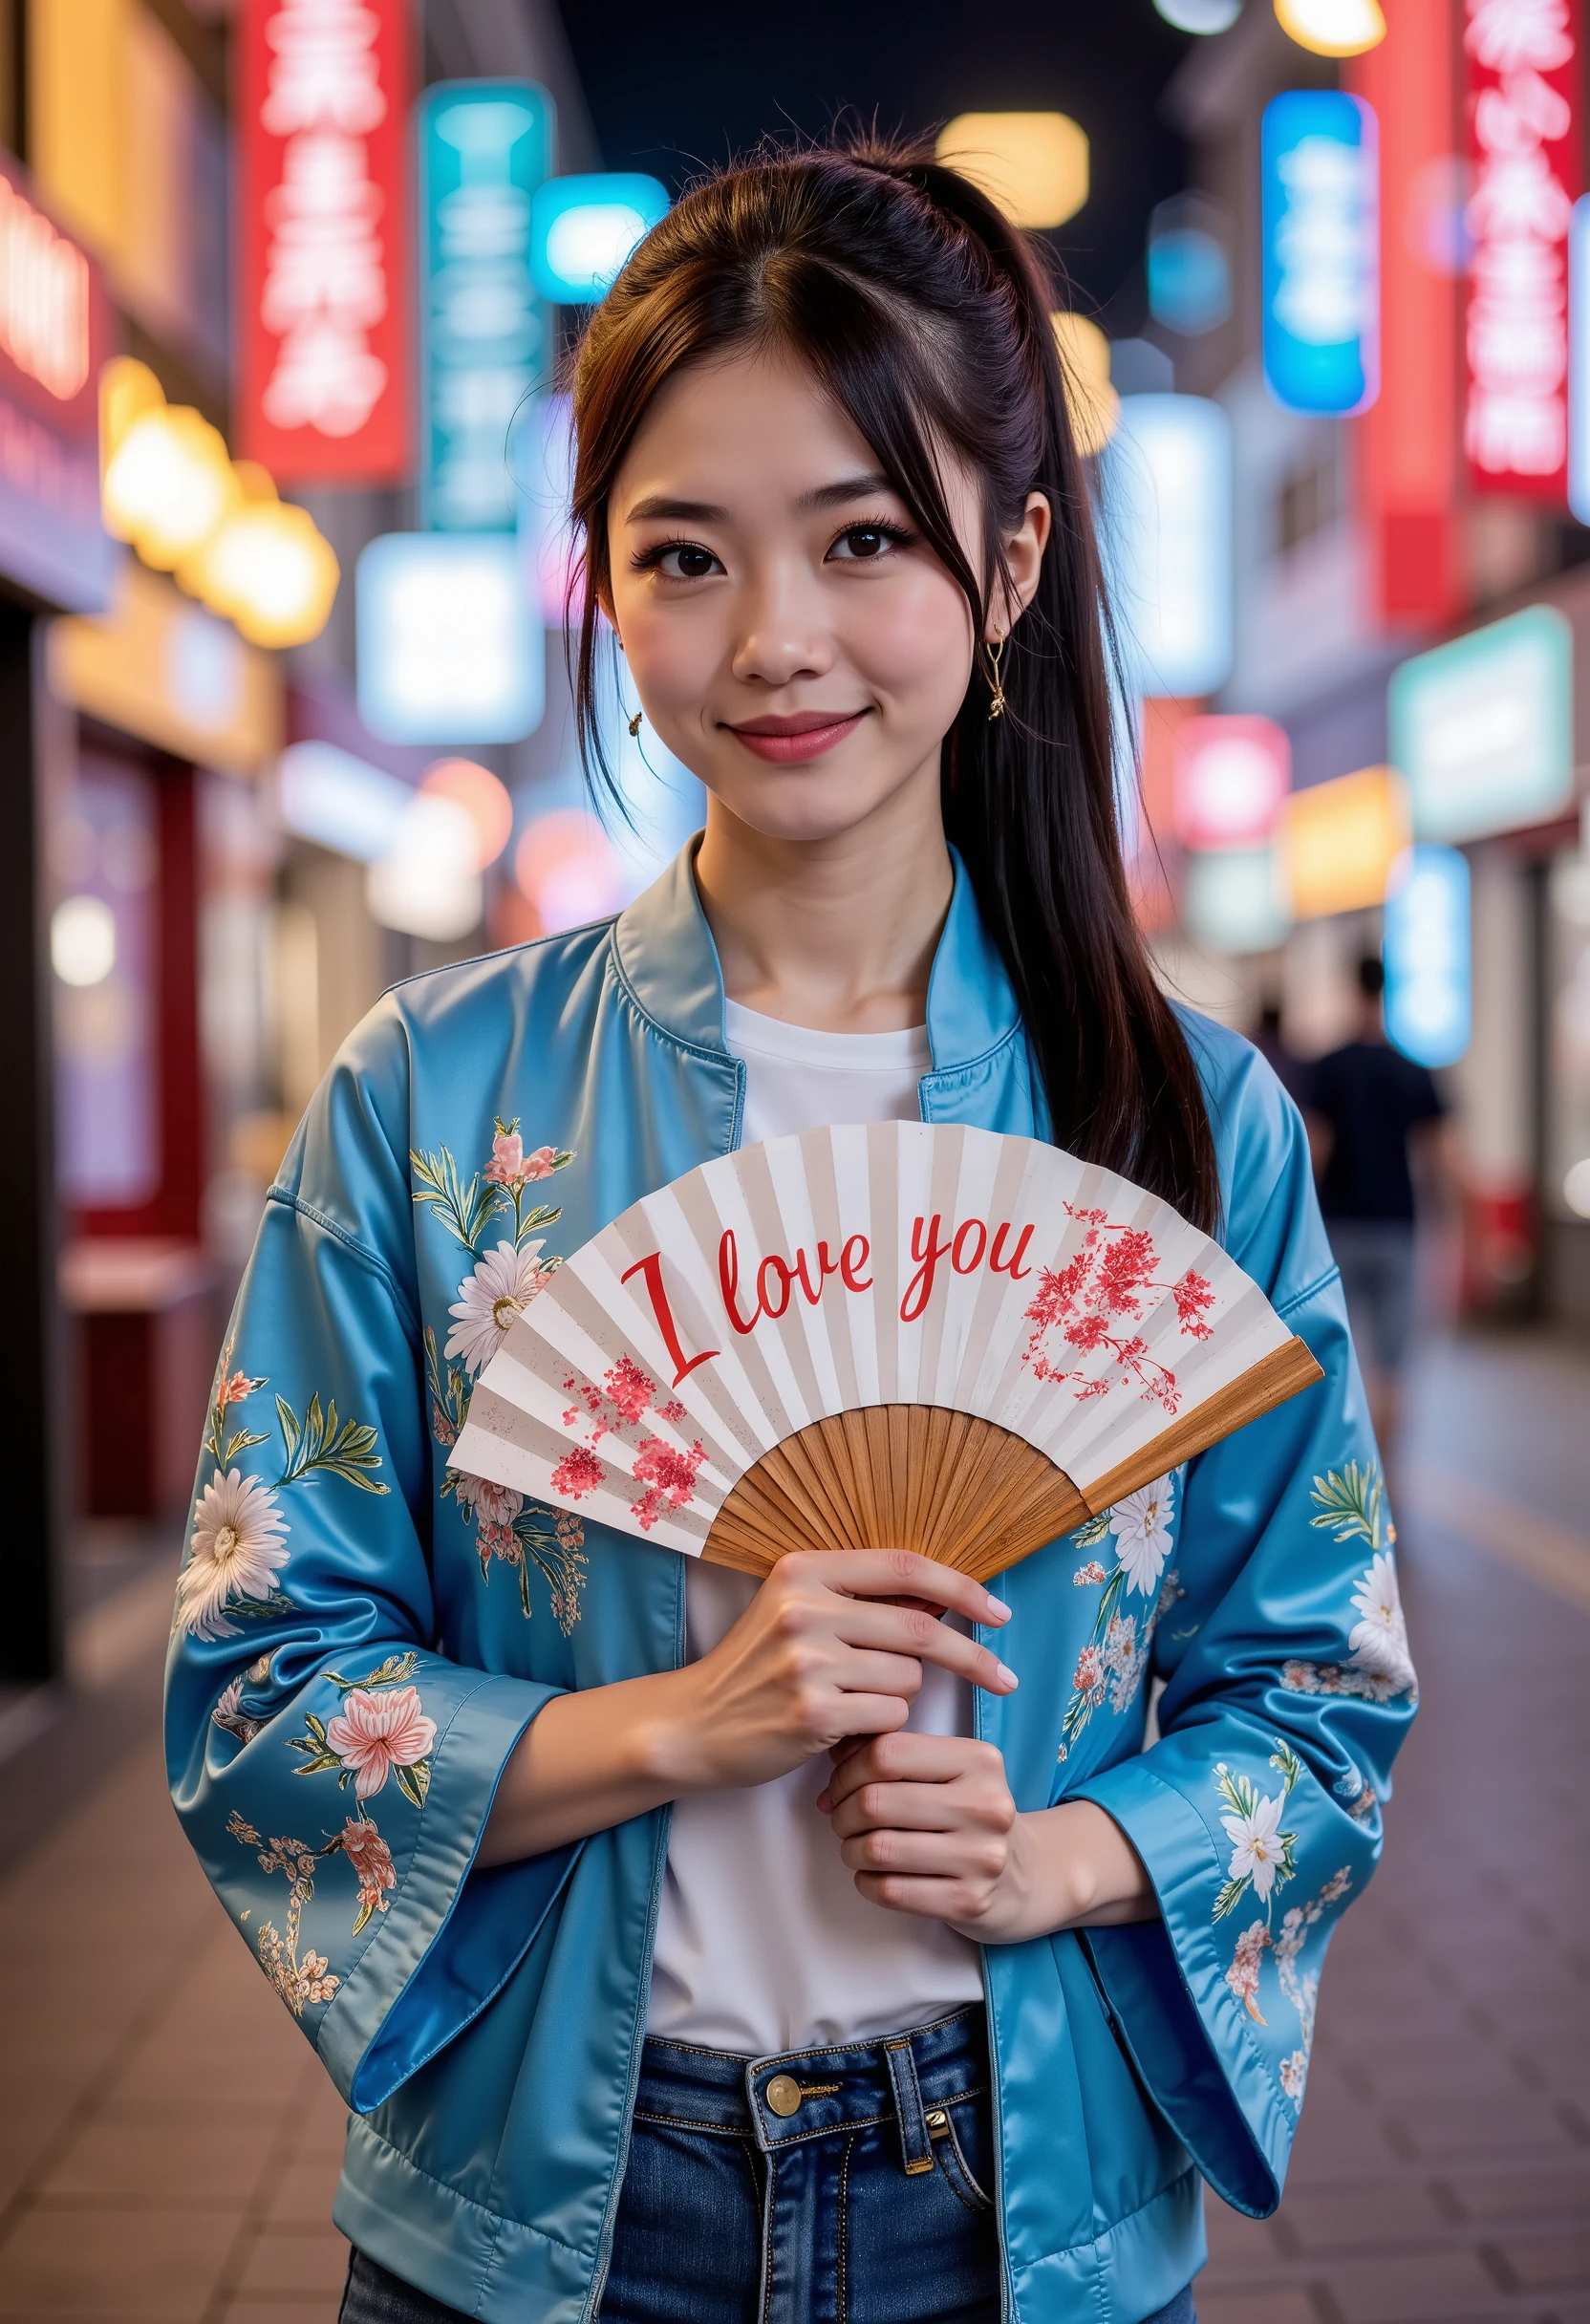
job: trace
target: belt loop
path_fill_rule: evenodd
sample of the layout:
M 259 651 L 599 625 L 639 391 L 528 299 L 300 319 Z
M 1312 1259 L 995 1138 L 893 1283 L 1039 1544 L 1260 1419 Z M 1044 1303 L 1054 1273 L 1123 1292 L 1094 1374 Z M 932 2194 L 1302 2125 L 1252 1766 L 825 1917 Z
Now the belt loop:
M 933 2171 L 935 2163 L 910 2038 L 886 2042 L 883 2046 L 892 2087 L 901 2140 L 903 2168 L 909 2176 Z

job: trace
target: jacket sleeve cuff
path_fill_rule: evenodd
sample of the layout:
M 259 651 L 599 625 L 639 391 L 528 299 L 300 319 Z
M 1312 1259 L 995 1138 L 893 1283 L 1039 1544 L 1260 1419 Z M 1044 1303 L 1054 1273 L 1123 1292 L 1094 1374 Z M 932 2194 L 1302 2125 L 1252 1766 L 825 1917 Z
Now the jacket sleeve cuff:
M 1267 2216 L 1278 2203 L 1294 2124 L 1282 2116 L 1272 2073 L 1248 2037 L 1244 2012 L 1226 1982 L 1214 1937 L 1211 1904 L 1224 1877 L 1214 1839 L 1193 1804 L 1138 1756 L 1105 1770 L 1073 1794 L 1102 1807 L 1124 1831 L 1142 1860 L 1160 1905 L 1160 1921 L 1079 1930 L 1112 2017 L 1143 2085 L 1222 2200 L 1252 2216 Z
M 475 1871 L 474 1861 L 506 1760 L 534 1717 L 561 1689 L 503 1675 L 486 1677 L 462 1700 L 437 1744 L 416 1846 L 392 1910 L 326 2011 L 316 2043 L 323 2061 L 354 2109 L 369 2113 L 459 2034 L 493 1998 L 537 1934 L 579 1855 L 579 1842 L 510 1864 Z

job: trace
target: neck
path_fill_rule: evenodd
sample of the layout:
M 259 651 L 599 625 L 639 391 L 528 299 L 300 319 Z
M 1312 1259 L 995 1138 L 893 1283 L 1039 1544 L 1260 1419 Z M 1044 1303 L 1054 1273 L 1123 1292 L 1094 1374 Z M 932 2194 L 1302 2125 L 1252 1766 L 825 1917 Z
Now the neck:
M 695 864 L 698 889 L 718 949 L 727 997 L 763 1014 L 815 1029 L 844 1032 L 895 1031 L 923 1023 L 933 958 L 948 911 L 955 879 L 934 788 L 930 812 L 902 813 L 894 801 L 847 832 L 813 840 L 774 837 L 750 827 L 710 797 L 706 831 Z

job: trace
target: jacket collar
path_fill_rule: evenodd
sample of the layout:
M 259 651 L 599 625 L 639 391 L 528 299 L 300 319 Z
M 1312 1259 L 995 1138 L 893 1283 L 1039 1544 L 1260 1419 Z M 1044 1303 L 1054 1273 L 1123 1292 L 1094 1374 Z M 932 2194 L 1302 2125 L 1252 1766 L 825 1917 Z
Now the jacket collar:
M 725 1055 L 724 997 L 719 956 L 697 892 L 692 869 L 698 841 L 691 840 L 655 883 L 617 918 L 612 937 L 618 971 L 640 1007 L 663 1031 L 698 1049 Z M 1008 1040 L 1017 1029 L 1020 1012 L 1003 963 L 984 927 L 963 862 L 952 848 L 955 889 L 931 972 L 927 1008 L 929 1041 L 935 1072 L 943 1073 L 970 1065 Z

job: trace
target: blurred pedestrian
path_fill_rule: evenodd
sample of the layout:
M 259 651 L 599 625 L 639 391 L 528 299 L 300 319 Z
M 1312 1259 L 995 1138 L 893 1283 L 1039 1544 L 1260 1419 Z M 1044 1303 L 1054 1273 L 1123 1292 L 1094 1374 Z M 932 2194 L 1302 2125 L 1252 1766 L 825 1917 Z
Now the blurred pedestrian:
M 1448 1171 L 1441 1130 L 1446 1110 L 1429 1070 L 1392 1046 L 1385 1033 L 1384 969 L 1379 957 L 1367 956 L 1358 963 L 1358 1022 L 1353 1039 L 1318 1061 L 1308 1074 L 1303 1097 L 1327 1234 L 1341 1270 L 1351 1327 L 1378 1441 L 1388 1462 L 1393 1457 L 1399 1430 L 1402 1386 L 1415 1318 L 1415 1173 L 1443 1192 Z
M 397 987 L 334 1061 L 276 1181 L 215 1391 L 170 1662 L 167 1730 L 175 1798 L 206 1871 L 354 2108 L 334 2218 L 355 2246 L 342 2324 L 599 2318 L 602 2324 L 793 2324 L 843 2314 L 897 2324 L 1191 2324 L 1205 2177 L 1247 2212 L 1275 2209 L 1300 2104 L 1325 1943 L 1379 1857 L 1379 1806 L 1414 1696 L 1381 1489 L 1299 1120 L 1248 1044 L 1159 993 L 1121 864 L 1094 477 L 1073 439 L 1041 248 L 932 154 L 873 147 L 765 159 L 690 191 L 639 246 L 590 324 L 575 380 L 582 730 L 596 761 L 616 637 L 648 725 L 706 785 L 707 829 L 622 916 Z M 838 1124 L 926 1120 L 1056 1141 L 1171 1202 L 1226 1243 L 1321 1367 L 1310 1390 L 1013 1567 L 999 1593 L 902 1548 L 794 1552 L 763 1579 L 668 1552 L 452 1467 L 471 1397 L 551 1269 L 646 1194 L 739 1144 Z M 607 1388 L 647 1413 L 661 1386 L 613 1349 Z M 1115 1278 L 1110 1321 L 1180 1285 L 1138 1286 L 1137 1255 Z M 614 1431 L 591 1465 L 678 1454 Z
M 1270 1065 L 1289 1096 L 1300 1107 L 1304 1104 L 1309 1078 L 1309 1066 L 1290 1047 L 1284 1038 L 1280 1006 L 1271 998 L 1262 1004 L 1257 1024 L 1252 1038 L 1255 1045 Z

